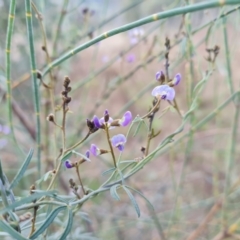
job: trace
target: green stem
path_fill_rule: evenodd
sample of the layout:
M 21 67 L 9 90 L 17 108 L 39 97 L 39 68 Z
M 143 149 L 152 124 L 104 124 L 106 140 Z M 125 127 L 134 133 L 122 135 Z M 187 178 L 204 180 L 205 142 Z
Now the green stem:
M 34 42 L 33 35 L 32 20 L 31 5 L 31 1 L 29 0 L 25 0 L 26 20 L 29 45 L 30 54 L 31 68 L 32 81 L 34 100 L 36 119 L 36 125 L 37 153 L 37 161 L 38 177 L 42 176 L 41 175 L 41 131 L 40 116 L 40 112 L 39 93 L 37 81 L 37 72 L 35 58 Z
M 6 73 L 6 78 L 7 92 L 6 96 L 8 108 L 8 114 L 9 126 L 10 126 L 13 139 L 14 142 L 17 146 L 17 141 L 15 135 L 13 124 L 12 113 L 12 95 L 11 76 L 11 46 L 12 36 L 14 23 L 16 4 L 16 0 L 11 0 L 10 2 L 10 6 L 8 18 L 8 23 L 6 41 L 5 57 L 6 61 L 5 63 Z
M 193 12 L 211 8 L 220 7 L 224 5 L 230 5 L 239 4 L 240 0 L 230 0 L 220 1 L 212 0 L 214 1 L 209 1 L 190 5 L 173 9 L 167 11 L 154 14 L 139 20 L 115 29 L 109 31 L 104 33 L 88 42 L 73 49 L 68 52 L 61 57 L 52 62 L 50 65 L 45 68 L 43 72 L 43 76 L 50 71 L 50 69 L 57 66 L 71 57 L 77 53 L 107 38 L 115 35 L 143 25 L 152 22 L 171 17 L 173 16 L 185 14 L 189 12 Z
M 230 144 L 230 148 L 227 165 L 227 169 L 225 183 L 224 195 L 225 199 L 223 206 L 223 210 L 222 215 L 224 222 L 227 223 L 227 213 L 228 201 L 228 197 L 230 189 L 229 190 L 231 183 L 231 173 L 232 173 L 235 156 L 237 140 L 238 127 L 239 123 L 240 102 L 240 94 L 239 92 L 235 99 L 236 101 L 235 115 L 233 120 L 232 129 L 231 140 Z
M 226 25 L 226 19 L 228 18 L 224 17 L 223 17 L 222 21 L 224 40 L 225 55 L 227 70 L 227 79 L 230 90 L 231 95 L 232 94 L 234 93 L 234 89 L 232 79 L 231 63 L 230 60 L 230 54 L 228 40 L 228 35 Z

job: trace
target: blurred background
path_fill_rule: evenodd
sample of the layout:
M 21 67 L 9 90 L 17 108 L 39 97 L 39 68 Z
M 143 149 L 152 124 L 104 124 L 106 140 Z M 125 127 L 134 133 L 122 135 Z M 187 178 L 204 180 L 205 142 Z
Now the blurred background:
M 139 219 L 124 190 L 119 190 L 120 202 L 112 199 L 109 192 L 103 193 L 85 203 L 74 221 L 73 237 L 80 233 L 86 233 L 82 239 L 185 239 L 200 224 L 223 193 L 226 180 L 230 175 L 232 185 L 239 180 L 240 143 L 239 130 L 236 123 L 236 113 L 240 107 L 232 101 L 225 107 L 216 112 L 213 111 L 230 97 L 233 92 L 239 89 L 239 68 L 240 44 L 239 11 L 234 5 L 220 8 L 215 8 L 153 22 L 106 39 L 75 55 L 51 71 L 55 83 L 54 98 L 56 106 L 61 105 L 61 94 L 64 77 L 69 76 L 72 86 L 70 109 L 67 120 L 67 145 L 70 146 L 85 136 L 87 132 L 86 119 L 91 119 L 95 115 L 102 116 L 105 109 L 109 110 L 111 117 L 120 118 L 126 110 L 130 110 L 134 117 L 146 114 L 151 107 L 152 101 L 151 91 L 156 86 L 155 73 L 165 69 L 165 38 L 169 38 L 171 43 L 169 75 L 171 79 L 179 72 L 182 76 L 182 81 L 176 88 L 176 100 L 182 116 L 188 111 L 194 98 L 194 88 L 210 72 L 197 99 L 195 108 L 182 132 L 174 137 L 174 142 L 156 156 L 140 171 L 128 180 L 127 184 L 142 192 L 155 207 L 154 214 L 142 197 L 135 196 L 142 212 Z M 51 61 L 61 56 L 68 51 L 107 31 L 156 13 L 203 1 L 132 0 L 114 1 L 106 0 L 44 0 L 33 1 L 38 12 L 34 12 L 33 25 L 37 67 L 41 71 L 46 67 L 48 60 L 41 46 L 45 46 L 42 25 L 45 32 L 49 57 Z M 35 119 L 30 72 L 29 50 L 26 25 L 24 4 L 17 2 L 16 15 L 11 50 L 13 114 L 13 124 L 18 143 L 25 152 L 35 145 Z M 11 137 L 6 100 L 5 69 L 5 44 L 9 5 L 9 0 L 0 0 L 0 112 L 0 155 L 4 169 L 10 179 L 14 176 L 23 160 Z M 44 173 L 53 169 L 52 163 L 61 144 L 60 131 L 56 136 L 56 143 L 53 134 L 54 125 L 46 121 L 46 117 L 51 113 L 48 90 L 39 80 L 42 133 L 42 161 Z M 220 233 L 222 228 L 231 226 L 239 217 L 239 188 L 236 187 L 226 208 L 219 208 L 197 239 L 212 239 Z M 82 164 L 80 171 L 85 186 L 95 189 L 108 178 L 101 173 L 112 166 L 112 161 L 107 155 L 100 157 L 91 156 L 91 163 Z M 172 133 L 180 126 L 182 121 L 177 111 L 172 108 L 162 116 L 161 111 L 155 117 L 154 128 L 162 131 L 151 143 L 150 152 L 154 150 L 164 138 Z M 126 160 L 141 157 L 141 147 L 146 145 L 147 129 L 143 123 L 136 135 L 131 130 L 122 158 Z M 28 193 L 30 187 L 36 180 L 36 165 L 33 161 L 16 194 L 22 196 Z M 72 194 L 68 184 L 69 179 L 74 177 L 74 170 L 63 170 L 59 184 L 61 194 Z M 96 134 L 77 150 L 84 153 L 93 142 L 103 148 L 108 144 L 102 134 Z M 213 48 L 217 45 L 220 49 L 214 65 L 208 62 L 209 53 L 205 50 Z M 210 113 L 216 114 L 199 129 L 191 131 L 191 127 L 196 125 Z M 48 73 L 43 79 L 45 84 L 51 83 Z M 161 110 L 170 105 L 164 101 L 161 105 Z M 229 11 L 233 11 L 224 18 L 219 16 Z M 128 128 L 122 128 L 120 133 L 127 134 Z M 226 222 L 222 222 L 222 213 L 227 215 Z M 57 112 L 56 120 L 61 120 L 61 113 Z M 119 133 L 120 129 L 113 129 L 112 134 Z

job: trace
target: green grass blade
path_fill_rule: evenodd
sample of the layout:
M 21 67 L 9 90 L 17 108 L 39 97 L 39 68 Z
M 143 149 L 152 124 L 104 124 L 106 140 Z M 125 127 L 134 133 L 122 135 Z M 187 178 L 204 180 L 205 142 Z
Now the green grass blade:
M 27 28 L 27 32 L 29 44 L 30 57 L 31 65 L 31 72 L 32 80 L 33 92 L 35 109 L 36 121 L 36 125 L 37 153 L 37 162 L 38 176 L 40 179 L 41 169 L 41 137 L 40 132 L 41 134 L 40 115 L 40 105 L 39 100 L 40 100 L 38 87 L 37 80 L 37 72 L 35 60 L 34 40 L 33 37 L 32 20 L 31 5 L 31 1 L 29 0 L 25 0 L 26 20 Z
M 5 59 L 6 77 L 7 92 L 6 96 L 8 109 L 8 116 L 9 124 L 11 129 L 13 140 L 16 145 L 18 145 L 17 142 L 15 135 L 13 124 L 12 111 L 12 97 L 11 78 L 11 49 L 12 35 L 13 31 L 15 14 L 16 6 L 16 0 L 11 0 L 10 2 L 10 6 L 8 18 L 8 23 L 6 39 Z
M 18 172 L 15 176 L 13 180 L 10 185 L 9 189 L 13 189 L 18 183 L 22 178 L 25 172 L 26 171 L 29 164 L 32 158 L 33 154 L 33 149 L 30 149 L 30 150 L 25 160 L 20 168 Z

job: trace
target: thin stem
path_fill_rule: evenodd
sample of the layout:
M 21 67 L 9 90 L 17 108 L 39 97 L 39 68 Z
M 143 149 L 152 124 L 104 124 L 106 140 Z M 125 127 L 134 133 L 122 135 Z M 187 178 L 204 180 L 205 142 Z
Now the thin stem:
M 85 137 L 81 140 L 72 146 L 65 150 L 65 154 L 66 153 L 74 149 L 86 140 L 91 134 L 90 130 Z
M 32 234 L 33 234 L 35 230 L 35 226 L 36 218 L 37 214 L 38 206 L 35 206 L 34 209 L 33 217 L 32 222 L 31 231 L 29 235 L 29 239 L 30 238 Z
M 151 112 L 149 112 L 145 115 L 142 117 L 140 118 L 144 119 L 149 116 L 151 115 L 149 114 L 151 114 L 158 108 L 161 101 L 161 97 L 159 97 L 155 105 L 150 111 Z
M 67 7 L 69 2 L 69 0 L 63 0 L 63 3 L 60 16 L 58 22 L 56 31 L 53 43 L 53 51 L 52 55 L 55 56 L 57 51 L 58 42 L 61 32 L 61 28 L 64 18 L 64 17 L 66 14 Z
M 29 46 L 30 51 L 31 69 L 32 81 L 34 100 L 36 119 L 37 147 L 37 161 L 38 175 L 39 179 L 41 175 L 41 133 L 40 112 L 40 107 L 39 98 L 40 100 L 37 79 L 37 72 L 35 60 L 34 40 L 33 37 L 32 20 L 31 5 L 30 0 L 25 0 L 26 20 L 28 36 Z
M 67 103 L 63 102 L 62 109 L 63 114 L 62 119 L 62 146 L 63 152 L 65 152 L 66 142 L 66 135 L 65 131 L 66 121 L 66 112 L 67 114 L 66 108 L 66 104 Z
M 86 193 L 81 179 L 79 170 L 79 166 L 76 166 L 76 172 L 81 186 L 83 191 L 84 195 L 86 195 Z
M 113 149 L 110 139 L 109 128 L 106 124 L 105 132 L 106 131 L 107 140 L 110 148 L 110 150 L 114 164 L 115 168 L 117 168 L 116 160 Z

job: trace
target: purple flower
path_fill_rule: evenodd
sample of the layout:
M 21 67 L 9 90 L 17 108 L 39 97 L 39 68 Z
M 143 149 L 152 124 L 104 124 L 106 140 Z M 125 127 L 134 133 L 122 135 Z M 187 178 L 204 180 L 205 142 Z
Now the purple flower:
M 90 151 L 94 156 L 97 156 L 101 154 L 101 152 L 99 148 L 94 144 L 91 144 Z
M 179 72 L 178 75 L 177 73 L 172 81 L 172 83 L 174 86 L 178 85 L 181 80 L 181 75 Z
M 122 126 L 127 126 L 132 120 L 132 115 L 130 111 L 127 111 L 119 121 L 119 124 Z
M 166 79 L 165 78 L 163 71 L 161 70 L 162 71 L 158 71 L 155 76 L 157 81 L 162 80 Z
M 109 126 L 112 121 L 113 123 L 113 120 L 110 116 L 107 122 L 105 122 L 105 117 L 103 117 L 99 119 L 99 122 L 101 126 L 106 123 L 107 123 Z M 112 128 L 112 127 L 111 126 L 111 128 Z
M 92 121 L 94 124 L 96 128 L 101 128 L 101 125 L 99 119 L 95 114 L 92 120 Z
M 161 96 L 161 98 L 167 100 L 172 101 L 174 99 L 175 95 L 175 90 L 171 87 L 170 87 L 167 85 L 163 85 L 155 87 L 152 91 L 152 96 L 156 97 Z
M 115 147 L 116 147 L 121 151 L 125 150 L 124 149 L 124 145 L 126 142 L 127 141 L 125 136 L 123 134 L 120 134 L 116 135 L 111 138 L 112 145 Z
M 126 58 L 127 62 L 130 63 L 134 62 L 136 58 L 134 54 L 128 54 Z
M 65 167 L 69 169 L 73 167 L 73 163 L 69 160 L 66 160 L 64 164 L 65 164 Z
M 88 149 L 85 154 L 85 155 L 88 159 L 90 156 L 90 151 Z

